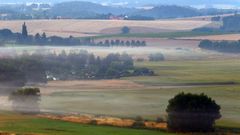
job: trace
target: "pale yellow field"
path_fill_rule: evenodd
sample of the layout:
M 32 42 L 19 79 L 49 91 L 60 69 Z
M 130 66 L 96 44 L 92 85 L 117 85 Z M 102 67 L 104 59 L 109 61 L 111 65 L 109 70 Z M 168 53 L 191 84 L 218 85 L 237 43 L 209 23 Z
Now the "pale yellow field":
M 30 34 L 36 34 L 38 31 L 39 33 L 46 32 L 48 36 L 49 35 L 68 36 L 70 35 L 78 37 L 98 35 L 103 33 L 105 34 L 109 33 L 113 33 L 110 29 L 114 29 L 118 28 L 119 29 L 125 26 L 136 28 L 138 28 L 133 32 L 142 32 L 141 27 L 145 30 L 143 31 L 148 31 L 148 32 L 152 30 L 155 32 L 178 30 L 189 30 L 207 25 L 211 23 L 210 21 L 183 20 L 167 20 L 145 21 L 136 21 L 116 20 L 27 20 L 25 21 L 28 27 L 28 30 Z M 15 32 L 20 32 L 21 30 L 21 25 L 22 25 L 24 21 L 23 20 L 19 21 L 20 20 L 16 21 L 0 21 L 0 29 L 7 28 L 11 29 Z M 120 30 L 113 30 L 117 32 Z
M 233 41 L 240 40 L 240 34 L 226 34 L 222 35 L 215 35 L 205 36 L 191 37 L 184 37 L 179 39 L 182 39 L 197 40 L 217 40 L 215 41 L 226 40 Z

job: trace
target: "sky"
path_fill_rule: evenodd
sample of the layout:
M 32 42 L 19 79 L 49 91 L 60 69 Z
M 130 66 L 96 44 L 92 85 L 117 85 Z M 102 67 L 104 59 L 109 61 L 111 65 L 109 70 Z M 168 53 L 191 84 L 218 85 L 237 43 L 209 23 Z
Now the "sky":
M 103 5 L 128 6 L 134 6 L 153 5 L 160 5 L 162 4 L 175 5 L 193 6 L 198 7 L 211 7 L 215 6 L 219 7 L 232 8 L 240 7 L 240 0 L 78 0 L 81 1 L 87 1 L 92 2 L 99 3 Z M 76 0 L 0 0 L 0 3 L 22 3 L 26 2 L 47 3 L 58 3 L 64 1 L 78 1 Z

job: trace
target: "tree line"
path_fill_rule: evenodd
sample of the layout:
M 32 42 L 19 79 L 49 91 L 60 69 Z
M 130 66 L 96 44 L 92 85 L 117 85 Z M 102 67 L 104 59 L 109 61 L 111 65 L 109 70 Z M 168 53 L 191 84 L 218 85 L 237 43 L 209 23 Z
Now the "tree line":
M 212 50 L 221 52 L 232 53 L 239 53 L 240 51 L 240 41 L 216 41 L 204 40 L 200 42 L 199 47 L 203 49 Z
M 22 26 L 22 32 L 20 33 L 14 33 L 10 30 L 8 29 L 4 29 L 0 30 L 0 44 L 7 43 L 13 43 L 27 45 L 64 45 L 62 46 L 69 45 L 73 45 L 71 46 L 78 45 L 97 46 L 107 47 L 114 46 L 120 46 L 133 47 L 137 47 L 146 46 L 146 41 L 133 40 L 129 41 L 118 40 L 105 40 L 104 42 L 102 41 L 96 43 L 93 38 L 89 37 L 83 38 L 76 38 L 72 36 L 70 36 L 66 38 L 58 36 L 53 36 L 47 37 L 46 33 L 41 33 L 43 34 L 38 33 L 33 36 L 28 34 L 28 31 L 26 23 L 25 22 Z
M 116 39 L 118 40 L 107 40 L 103 41 L 105 42 L 101 41 L 94 45 L 97 46 L 107 46 L 105 47 L 118 46 L 133 47 L 141 47 L 146 46 L 146 41 L 132 40 L 129 41 L 128 39 L 127 41 Z

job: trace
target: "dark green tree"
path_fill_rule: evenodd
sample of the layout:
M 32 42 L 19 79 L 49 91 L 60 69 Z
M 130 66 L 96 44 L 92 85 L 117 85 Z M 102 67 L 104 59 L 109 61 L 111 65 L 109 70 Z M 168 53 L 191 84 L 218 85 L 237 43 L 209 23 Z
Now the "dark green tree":
M 46 43 L 47 39 L 46 33 L 44 31 L 41 37 L 43 42 Z
M 28 37 L 28 33 L 26 23 L 24 21 L 24 24 L 22 26 L 22 35 L 25 39 L 26 38 Z
M 126 26 L 125 26 L 121 29 L 123 35 L 124 34 L 129 34 L 130 32 L 130 28 Z
M 206 95 L 204 94 L 190 94 L 180 93 L 173 98 L 169 100 L 169 104 L 166 110 L 168 114 L 168 119 L 167 121 L 169 130 L 173 131 L 188 132 L 206 132 L 213 131 L 214 129 L 215 120 L 219 119 L 221 117 L 220 112 L 220 107 L 216 102 Z
M 41 42 L 41 37 L 39 33 L 37 33 L 34 38 L 37 45 L 38 44 Z

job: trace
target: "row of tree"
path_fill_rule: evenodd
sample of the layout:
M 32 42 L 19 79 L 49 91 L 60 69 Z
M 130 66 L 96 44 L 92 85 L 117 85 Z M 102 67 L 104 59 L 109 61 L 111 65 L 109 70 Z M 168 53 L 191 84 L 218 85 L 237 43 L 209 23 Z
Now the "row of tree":
M 204 40 L 200 42 L 199 47 L 203 49 L 212 50 L 221 52 L 232 53 L 240 53 L 240 41 L 216 41 Z
M 80 39 L 79 38 L 75 38 L 72 36 L 67 37 L 69 38 L 65 38 L 57 36 L 53 36 L 47 37 L 46 33 L 41 33 L 43 34 L 38 33 L 34 36 L 28 34 L 28 30 L 26 25 L 25 22 L 22 26 L 22 32 L 20 33 L 14 33 L 10 30 L 8 29 L 4 29 L 0 30 L 0 40 L 2 45 L 3 43 L 1 42 L 7 42 L 19 44 L 30 45 L 78 45 L 97 46 L 106 46 L 104 47 L 116 46 L 137 47 L 146 46 L 146 41 L 133 40 L 129 41 L 115 40 L 109 40 L 101 41 L 97 43 L 94 42 L 94 39 L 89 37 Z M 122 29 L 123 34 L 126 34 L 130 32 L 130 29 L 127 27 L 123 27 L 123 31 Z
M 99 46 L 108 46 L 106 47 L 113 46 L 119 46 L 134 47 L 141 47 L 146 46 L 146 41 L 133 40 L 129 41 L 120 40 L 116 39 L 118 40 L 107 40 L 103 41 L 105 42 L 101 41 L 94 45 Z

